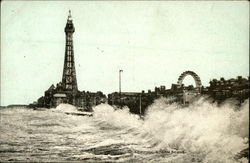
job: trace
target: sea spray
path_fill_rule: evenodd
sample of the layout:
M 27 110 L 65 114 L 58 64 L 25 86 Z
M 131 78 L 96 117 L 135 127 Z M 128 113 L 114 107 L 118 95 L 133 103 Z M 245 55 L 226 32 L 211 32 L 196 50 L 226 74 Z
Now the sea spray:
M 142 120 L 140 120 L 139 116 L 135 114 L 131 114 L 128 107 L 123 107 L 122 109 L 118 109 L 107 104 L 103 104 L 96 106 L 94 109 L 94 118 L 100 122 L 105 123 L 105 125 L 110 125 L 121 128 L 137 128 L 141 126 L 142 126 Z
M 112 107 L 108 105 L 100 105 L 95 108 L 95 118 L 105 122 L 106 125 L 110 125 L 122 128 L 135 128 L 142 133 L 139 134 L 142 140 L 146 138 L 151 141 L 147 143 L 157 142 L 157 148 L 161 149 L 175 149 L 183 151 L 189 155 L 196 156 L 203 162 L 237 162 L 234 158 L 235 155 L 249 146 L 248 141 L 249 108 L 248 110 L 249 103 L 248 99 L 241 107 L 226 103 L 219 105 L 216 103 L 212 103 L 204 98 L 199 99 L 187 107 L 183 107 L 177 103 L 169 104 L 169 100 L 165 98 L 160 98 L 153 103 L 148 109 L 144 121 L 140 120 L 137 116 L 129 113 L 128 108 L 124 108 L 123 110 L 116 110 Z
M 61 113 L 66 112 L 77 112 L 78 111 L 76 107 L 72 105 L 68 104 L 61 104 L 59 105 L 55 108 L 50 109 L 51 111 L 58 112 L 63 112 Z
M 39 110 L 9 108 L 0 110 L 1 121 L 0 132 L 0 161 L 30 161 L 34 162 L 43 161 L 53 161 L 57 162 L 74 161 L 101 162 L 174 162 L 182 163 L 191 162 L 248 162 L 247 158 L 240 154 L 248 148 L 249 142 L 248 138 L 249 112 L 249 102 L 245 101 L 240 107 L 232 101 L 229 101 L 219 105 L 210 101 L 205 98 L 198 99 L 187 107 L 184 107 L 176 103 L 170 104 L 171 100 L 164 98 L 160 98 L 153 103 L 148 109 L 143 120 L 137 115 L 130 113 L 128 108 L 118 109 L 106 104 L 102 104 L 94 108 L 93 117 L 83 116 L 77 116 L 64 113 L 73 112 L 79 112 L 76 108 L 70 105 L 66 104 L 59 105 L 57 109 L 45 109 Z

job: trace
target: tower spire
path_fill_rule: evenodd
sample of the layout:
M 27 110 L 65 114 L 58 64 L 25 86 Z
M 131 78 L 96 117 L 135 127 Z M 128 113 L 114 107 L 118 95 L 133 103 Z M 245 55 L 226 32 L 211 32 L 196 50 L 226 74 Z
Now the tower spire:
M 69 11 L 68 20 L 72 20 L 71 11 L 70 9 Z

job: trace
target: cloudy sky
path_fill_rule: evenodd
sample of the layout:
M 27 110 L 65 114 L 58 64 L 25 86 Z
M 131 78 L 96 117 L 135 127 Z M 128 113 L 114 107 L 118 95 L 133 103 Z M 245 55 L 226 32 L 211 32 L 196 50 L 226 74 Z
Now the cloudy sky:
M 176 83 L 179 75 L 186 70 L 192 70 L 199 75 L 204 86 L 208 86 L 209 80 L 222 77 L 226 79 L 233 78 L 240 75 L 246 78 L 249 74 L 249 3 L 242 1 L 215 2 L 209 1 L 185 1 L 181 2 L 171 1 L 94 1 L 90 2 L 78 1 L 73 2 L 65 1 L 2 1 L 1 6 L 1 105 L 31 103 L 44 94 L 51 84 L 55 84 L 61 81 L 62 76 L 65 44 L 65 35 L 64 31 L 69 9 L 71 9 L 75 29 L 74 38 L 75 63 L 79 90 L 94 91 L 102 91 L 107 94 L 118 90 L 118 75 L 119 69 L 123 69 L 122 80 L 122 91 L 138 91 L 152 89 L 156 86 L 164 85 L 169 89 L 172 83 Z M 186 85 L 195 83 L 188 75 L 184 81 Z

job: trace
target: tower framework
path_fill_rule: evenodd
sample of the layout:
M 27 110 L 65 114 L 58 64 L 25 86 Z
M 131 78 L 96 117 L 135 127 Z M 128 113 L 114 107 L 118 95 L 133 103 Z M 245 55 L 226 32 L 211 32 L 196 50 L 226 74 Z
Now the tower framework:
M 75 66 L 74 59 L 73 40 L 73 34 L 75 30 L 73 23 L 72 16 L 71 18 L 71 13 L 69 10 L 69 15 L 68 17 L 66 26 L 64 30 L 66 35 L 65 53 L 64 66 L 62 80 L 62 86 L 64 90 L 65 91 L 69 93 L 76 93 L 78 90 L 77 83 Z

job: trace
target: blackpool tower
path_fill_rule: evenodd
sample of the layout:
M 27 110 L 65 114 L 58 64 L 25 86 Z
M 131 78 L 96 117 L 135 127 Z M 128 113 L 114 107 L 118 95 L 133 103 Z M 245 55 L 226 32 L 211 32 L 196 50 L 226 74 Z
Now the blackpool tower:
M 62 80 L 62 86 L 65 92 L 66 91 L 67 93 L 71 93 L 75 94 L 78 91 L 76 75 L 74 59 L 73 42 L 73 34 L 75 30 L 73 23 L 73 21 L 71 16 L 71 12 L 69 9 L 69 13 L 66 26 L 65 29 L 66 38 L 65 53 L 64 66 Z
M 44 96 L 43 96 L 38 99 L 36 104 L 30 104 L 36 107 L 45 107 L 50 108 L 55 107 L 62 103 L 66 103 L 79 107 L 84 110 L 87 111 L 91 111 L 93 106 L 97 105 L 106 101 L 106 97 L 101 91 L 95 92 L 97 93 L 86 91 L 79 91 L 78 89 L 76 75 L 75 65 L 74 61 L 73 38 L 73 34 L 75 30 L 73 23 L 72 16 L 71 18 L 71 13 L 69 10 L 69 13 L 67 21 L 66 26 L 64 29 L 66 37 L 65 51 L 64 64 L 63 70 L 62 81 L 57 84 L 56 87 L 52 84 L 49 88 L 49 89 L 44 92 Z

